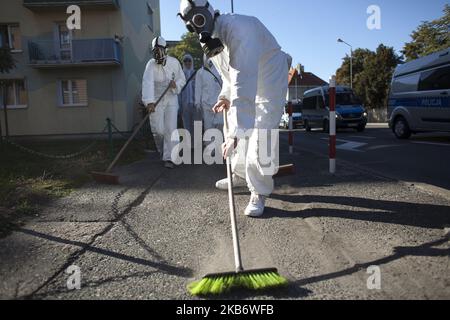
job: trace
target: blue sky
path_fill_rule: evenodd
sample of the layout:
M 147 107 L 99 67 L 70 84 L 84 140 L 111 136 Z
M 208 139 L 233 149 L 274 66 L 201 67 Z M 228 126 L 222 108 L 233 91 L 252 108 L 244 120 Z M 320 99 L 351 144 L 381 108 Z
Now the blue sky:
M 398 52 L 402 49 L 405 42 L 409 42 L 411 33 L 422 21 L 435 19 L 442 16 L 442 11 L 447 1 L 441 0 L 326 0 L 319 1 L 309 0 L 286 0 L 272 1 L 250 0 L 234 0 L 235 13 L 257 16 L 275 36 L 284 50 L 292 55 L 295 63 L 302 63 L 305 67 L 305 71 L 312 72 L 327 81 L 340 65 L 344 56 L 349 52 L 349 48 L 343 44 L 339 44 L 336 40 L 341 37 L 355 48 L 361 47 L 373 50 L 381 43 L 394 47 Z M 169 40 L 179 40 L 181 35 L 187 31 L 182 22 L 176 15 L 179 9 L 179 0 L 160 0 L 162 36 Z M 369 30 L 365 24 L 369 16 L 366 12 L 369 5 L 378 5 L 381 10 L 381 30 Z M 209 0 L 215 9 L 219 9 L 222 13 L 231 11 L 230 0 Z

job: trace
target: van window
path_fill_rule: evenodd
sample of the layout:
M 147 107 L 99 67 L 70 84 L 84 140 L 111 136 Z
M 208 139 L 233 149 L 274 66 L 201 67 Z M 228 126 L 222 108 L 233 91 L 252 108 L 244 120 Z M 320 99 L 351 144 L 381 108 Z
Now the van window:
M 420 75 L 416 73 L 416 74 L 409 75 L 400 77 L 394 79 L 394 81 L 392 85 L 392 93 L 397 93 L 412 92 L 417 91 L 417 87 L 419 80 Z
M 325 105 L 324 100 L 322 96 L 317 96 L 317 102 L 316 100 L 317 106 L 320 109 L 325 109 L 326 106 Z
M 450 90 L 450 66 L 444 67 L 428 71 L 422 73 L 419 84 L 419 91 L 447 90 Z
M 352 92 L 347 92 L 343 93 L 337 93 L 336 96 L 336 105 L 345 106 L 362 105 L 362 101 Z M 326 95 L 325 100 L 327 107 L 329 104 L 329 95 Z
M 313 97 L 304 98 L 303 103 L 303 109 L 308 110 L 316 109 L 316 96 L 311 96 Z

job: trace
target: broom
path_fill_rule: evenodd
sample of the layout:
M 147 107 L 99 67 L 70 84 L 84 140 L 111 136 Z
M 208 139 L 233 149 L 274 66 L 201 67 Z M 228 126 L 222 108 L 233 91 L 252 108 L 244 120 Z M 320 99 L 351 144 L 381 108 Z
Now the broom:
M 265 290 L 287 285 L 288 281 L 278 273 L 277 268 L 248 270 L 244 270 L 242 262 L 237 224 L 235 202 L 234 197 L 232 175 L 231 158 L 227 157 L 226 161 L 227 167 L 228 189 L 230 213 L 232 230 L 234 252 L 236 271 L 232 272 L 213 274 L 208 274 L 201 280 L 188 285 L 188 291 L 195 296 L 220 295 L 234 289 L 242 288 L 250 290 Z M 225 132 L 229 130 L 228 125 L 227 112 L 225 109 L 224 114 L 224 122 Z

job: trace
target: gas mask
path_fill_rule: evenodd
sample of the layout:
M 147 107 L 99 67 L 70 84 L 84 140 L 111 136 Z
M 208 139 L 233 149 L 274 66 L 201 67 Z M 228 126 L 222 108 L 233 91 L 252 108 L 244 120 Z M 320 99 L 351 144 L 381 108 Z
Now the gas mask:
M 165 65 L 167 60 L 167 50 L 166 45 L 167 45 L 164 39 L 160 37 L 158 37 L 154 39 L 152 44 L 153 48 L 152 50 L 153 56 L 156 62 L 161 65 Z
M 208 1 L 204 6 L 197 6 L 193 0 L 188 0 L 189 4 L 191 5 L 191 9 L 189 11 L 184 17 L 182 13 L 178 14 L 184 21 L 189 32 L 195 33 L 199 35 L 199 39 L 203 50 L 207 57 L 211 58 L 219 54 L 224 50 L 224 46 L 220 39 L 214 38 L 212 36 L 213 31 L 216 18 L 220 15 L 219 13 L 213 14 L 211 13 L 212 9 Z
M 167 48 L 160 47 L 156 47 L 152 50 L 154 58 L 157 63 L 157 64 L 164 65 L 165 65 L 167 56 L 166 49 Z

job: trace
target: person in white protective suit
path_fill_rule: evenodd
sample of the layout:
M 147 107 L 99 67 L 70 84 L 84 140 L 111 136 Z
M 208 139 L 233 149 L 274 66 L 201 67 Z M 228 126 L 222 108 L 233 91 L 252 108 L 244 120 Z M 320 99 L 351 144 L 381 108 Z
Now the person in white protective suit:
M 243 185 L 244 178 L 252 195 L 244 214 L 251 217 L 260 217 L 264 212 L 266 198 L 273 192 L 274 186 L 273 176 L 275 172 L 267 173 L 259 151 L 268 147 L 264 142 L 272 146 L 268 150 L 278 153 L 277 140 L 272 145 L 269 139 L 262 139 L 264 131 L 258 129 L 274 130 L 278 127 L 285 103 L 288 86 L 288 74 L 292 58 L 282 51 L 275 38 L 257 18 L 235 14 L 221 14 L 215 11 L 207 0 L 181 0 L 180 15 L 189 31 L 197 33 L 202 47 L 206 55 L 210 57 L 222 76 L 223 87 L 218 100 L 213 109 L 217 113 L 227 109 L 230 127 L 223 146 L 224 158 L 232 153 L 233 175 L 235 186 Z M 227 189 L 227 179 L 216 182 L 216 188 Z M 248 139 L 243 139 L 240 133 L 255 128 Z M 276 156 L 271 156 L 272 165 L 277 162 Z M 231 153 L 236 145 L 238 149 Z
M 178 96 L 186 82 L 185 76 L 178 60 L 167 55 L 167 44 L 163 37 L 156 37 L 152 43 L 152 50 L 155 57 L 148 62 L 144 74 L 142 88 L 142 100 L 151 115 L 150 120 L 151 127 L 155 138 L 155 142 L 159 152 L 162 154 L 162 159 L 165 163 L 165 167 L 170 169 L 174 168 L 172 154 L 178 155 L 175 149 L 179 142 L 179 137 L 177 127 L 177 119 L 179 106 L 178 101 Z M 159 104 L 156 107 L 155 104 L 170 84 L 169 90 Z
M 203 114 L 203 122 L 204 130 L 206 131 L 210 129 L 223 127 L 223 116 L 214 112 L 213 108 L 217 101 L 221 91 L 222 85 L 221 77 L 211 60 L 205 55 L 204 58 L 204 66 L 197 72 L 195 86 L 195 105 L 198 111 Z
M 186 86 L 184 90 L 180 95 L 181 115 L 182 113 L 183 124 L 184 128 L 189 132 L 192 138 L 194 134 L 194 123 L 197 119 L 195 107 L 195 79 L 191 77 L 195 74 L 193 57 L 189 54 L 185 54 L 183 57 L 183 71 L 185 75 L 186 81 L 191 80 Z

